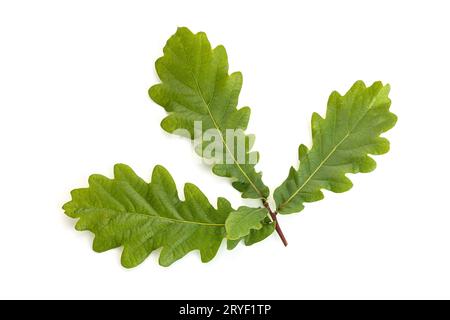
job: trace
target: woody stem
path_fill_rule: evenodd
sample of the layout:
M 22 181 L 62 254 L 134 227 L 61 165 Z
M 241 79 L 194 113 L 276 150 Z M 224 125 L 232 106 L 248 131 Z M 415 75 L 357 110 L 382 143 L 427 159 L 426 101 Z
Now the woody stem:
M 285 237 L 277 219 L 277 213 L 273 211 L 270 207 L 270 206 L 266 200 L 263 200 L 263 204 L 264 206 L 268 211 L 272 219 L 275 223 L 275 229 L 284 245 L 285 246 L 289 245 Z

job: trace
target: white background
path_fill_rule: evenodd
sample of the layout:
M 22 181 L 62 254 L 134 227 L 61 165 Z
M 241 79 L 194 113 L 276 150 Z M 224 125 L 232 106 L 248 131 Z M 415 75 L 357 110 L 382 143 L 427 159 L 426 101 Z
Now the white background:
M 450 58 L 450 6 L 448 1 L 166 1 L 16 1 L 1 1 L 0 8 L 0 244 L 0 298 L 275 298 L 327 298 L 450 298 L 449 122 Z M 154 62 L 162 53 L 162 46 L 178 26 L 188 26 L 192 31 L 206 31 L 213 45 L 224 44 L 229 54 L 230 71 L 241 70 L 245 78 L 239 106 L 250 105 L 253 113 L 248 131 L 257 135 L 256 148 L 261 154 L 260 169 L 272 190 L 285 179 L 290 165 L 295 165 L 298 143 L 311 144 L 309 120 L 313 111 L 324 113 L 328 95 L 333 89 L 343 93 L 359 78 L 369 84 L 378 79 L 391 84 L 392 111 L 400 117 L 397 126 L 385 135 L 391 140 L 391 153 L 376 158 L 379 167 L 371 174 L 351 175 L 355 188 L 344 194 L 325 193 L 325 200 L 307 205 L 303 213 L 280 217 L 290 244 L 284 249 L 276 235 L 253 247 L 240 246 L 234 251 L 221 250 L 211 263 L 202 264 L 196 251 L 168 268 L 158 266 L 155 254 L 137 268 L 128 271 L 119 264 L 120 249 L 97 255 L 91 249 L 92 235 L 73 230 L 74 221 L 64 216 L 61 207 L 68 200 L 70 189 L 85 186 L 91 172 L 111 176 L 114 162 L 128 163 L 143 177 L 149 177 L 154 165 L 162 164 L 170 170 L 180 187 L 187 181 L 197 184 L 214 203 L 217 196 L 228 197 L 236 207 L 245 203 L 225 179 L 214 176 L 192 151 L 189 141 L 166 135 L 158 125 L 166 113 L 148 98 L 146 89 L 158 81 L 154 71 Z

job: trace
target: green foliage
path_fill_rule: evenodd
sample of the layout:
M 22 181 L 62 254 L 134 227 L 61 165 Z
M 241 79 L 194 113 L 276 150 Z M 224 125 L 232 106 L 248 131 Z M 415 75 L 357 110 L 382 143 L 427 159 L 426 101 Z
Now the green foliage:
M 228 64 L 226 51 L 221 45 L 213 49 L 204 33 L 194 34 L 186 28 L 179 28 L 164 47 L 164 56 L 157 60 L 156 69 L 162 82 L 150 88 L 149 93 L 152 99 L 169 113 L 160 125 L 167 132 L 186 135 L 193 139 L 213 129 L 223 150 L 207 153 L 211 141 L 201 141 L 195 148 L 196 152 L 213 162 L 212 170 L 217 175 L 231 178 L 234 187 L 242 193 L 242 197 L 262 200 L 265 208 L 240 207 L 236 211 L 226 199 L 218 198 L 216 207 L 212 206 L 206 197 L 195 185 L 188 183 L 184 185 L 184 200 L 180 199 L 175 183 L 168 171 L 161 166 L 155 166 L 150 184 L 139 178 L 128 166 L 121 164 L 115 166 L 113 180 L 97 174 L 90 176 L 88 188 L 72 190 L 72 200 L 64 205 L 65 214 L 78 220 L 76 230 L 88 230 L 95 234 L 93 249 L 100 252 L 123 246 L 122 265 L 129 268 L 139 265 L 155 250 L 160 249 L 159 264 L 167 267 L 193 250 L 199 250 L 202 262 L 207 262 L 214 258 L 225 238 L 229 249 L 233 249 L 242 241 L 248 246 L 266 239 L 276 230 L 284 241 L 276 216 L 268 204 L 269 190 L 262 181 L 262 175 L 254 169 L 259 157 L 257 152 L 251 151 L 255 136 L 245 134 L 251 110 L 247 107 L 237 109 L 238 99 L 242 84 L 242 76 L 239 72 L 228 74 Z M 348 173 L 371 172 L 377 165 L 370 155 L 384 154 L 390 149 L 388 140 L 380 136 L 395 125 L 397 118 L 390 110 L 389 87 L 377 82 L 367 88 L 362 81 L 357 81 L 343 97 L 335 91 L 330 96 L 325 118 L 314 113 L 311 121 L 313 141 L 310 151 L 304 144 L 299 147 L 299 169 L 291 168 L 288 178 L 275 190 L 274 196 L 278 213 L 287 214 L 302 211 L 305 203 L 321 200 L 323 196 L 322 189 L 343 193 L 352 187 L 352 182 L 346 177 Z M 244 141 L 243 155 L 235 141 L 239 140 Z M 196 122 L 201 122 L 201 132 L 197 132 Z M 233 130 L 235 137 L 228 137 L 228 129 Z
M 216 130 L 224 151 L 220 154 L 208 158 L 214 161 L 213 172 L 219 176 L 228 177 L 233 180 L 233 186 L 242 193 L 243 198 L 259 198 L 266 199 L 269 194 L 269 188 L 262 182 L 261 173 L 256 172 L 255 165 L 258 159 L 258 154 L 250 151 L 254 140 L 254 136 L 246 136 L 243 132 L 247 127 L 250 115 L 250 108 L 246 107 L 237 110 L 238 99 L 242 84 L 242 75 L 239 71 L 228 75 L 228 63 L 227 54 L 223 45 L 212 49 L 205 33 L 193 34 L 188 28 L 179 28 L 175 34 L 168 40 L 164 49 L 164 56 L 158 59 L 155 64 L 161 83 L 150 88 L 149 95 L 155 102 L 163 107 L 169 114 L 161 123 L 162 128 L 169 133 L 181 133 L 187 131 L 193 140 L 196 136 L 194 121 L 200 121 L 202 125 L 202 134 L 209 130 Z M 226 129 L 241 130 L 246 148 L 242 155 L 238 154 L 237 149 L 232 147 L 233 139 L 227 139 Z M 206 140 L 196 151 L 204 156 L 208 157 L 206 150 L 208 144 Z
M 241 240 L 243 240 L 246 246 L 250 246 L 264 240 L 272 234 L 275 230 L 275 223 L 269 218 L 267 217 L 259 223 L 263 226 L 259 229 L 250 229 L 248 234 L 240 239 L 234 240 L 227 240 L 227 247 L 229 250 L 233 249 L 238 245 Z
M 72 200 L 64 205 L 65 213 L 70 217 L 79 219 L 75 228 L 80 231 L 89 230 L 95 234 L 93 249 L 97 252 L 103 252 L 123 245 L 122 264 L 128 268 L 135 267 L 145 260 L 152 251 L 162 247 L 159 262 L 162 266 L 168 266 L 191 251 L 199 249 L 202 262 L 208 262 L 215 256 L 223 239 L 227 237 L 225 226 L 227 218 L 231 213 L 251 211 L 255 209 L 242 207 L 236 212 L 225 198 L 217 199 L 217 209 L 212 206 L 206 197 L 194 184 L 186 183 L 184 189 L 184 201 L 180 201 L 174 180 L 166 169 L 161 166 L 156 166 L 153 172 L 151 182 L 147 183 L 135 174 L 131 168 L 123 164 L 117 164 L 114 169 L 114 180 L 100 175 L 92 175 L 89 179 L 89 188 L 72 190 Z M 239 240 L 233 235 L 238 234 L 244 239 L 247 246 L 265 238 L 267 230 L 248 236 L 251 230 L 242 231 L 242 226 L 230 224 L 227 229 L 235 240 Z
M 225 226 L 227 233 L 227 238 L 231 240 L 236 240 L 246 236 L 250 233 L 251 230 L 260 230 L 263 226 L 262 221 L 267 215 L 267 209 L 263 208 L 258 208 L 240 207 L 238 210 L 231 212 L 229 216 L 226 221 Z
M 298 170 L 291 168 L 288 178 L 277 188 L 274 194 L 278 212 L 285 214 L 298 212 L 304 209 L 304 202 L 311 202 L 323 199 L 322 188 L 335 192 L 343 192 L 349 190 L 352 186 L 352 182 L 346 177 L 346 173 L 370 172 L 376 168 L 376 162 L 368 155 L 380 155 L 389 151 L 389 141 L 379 136 L 390 129 L 395 125 L 397 118 L 389 109 L 391 102 L 388 95 L 390 89 L 389 85 L 383 86 L 380 81 L 367 88 L 362 81 L 357 81 L 343 97 L 337 92 L 333 92 L 329 99 L 325 119 L 314 112 L 312 119 L 312 127 L 313 145 L 310 151 L 305 145 L 300 145 L 299 152 L 300 165 Z

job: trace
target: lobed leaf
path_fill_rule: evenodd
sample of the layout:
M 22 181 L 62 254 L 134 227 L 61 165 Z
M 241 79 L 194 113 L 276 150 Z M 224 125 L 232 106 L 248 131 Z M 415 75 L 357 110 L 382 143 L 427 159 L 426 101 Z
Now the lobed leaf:
M 227 239 L 227 248 L 230 250 L 234 249 L 242 239 L 246 246 L 250 246 L 264 240 L 272 234 L 275 230 L 275 223 L 271 221 L 270 217 L 266 217 L 266 218 L 259 222 L 263 226 L 259 229 L 250 229 L 247 235 L 239 239 L 233 240 Z
M 390 129 L 395 125 L 397 117 L 389 111 L 391 102 L 388 96 L 390 88 L 388 84 L 383 86 L 381 82 L 375 82 L 371 87 L 366 87 L 362 81 L 357 81 L 343 97 L 336 91 L 330 95 L 325 119 L 314 112 L 312 119 L 312 129 L 313 145 L 310 151 L 304 144 L 299 146 L 299 156 L 300 164 L 298 170 L 291 168 L 288 177 L 276 190 L 274 194 L 278 212 L 284 214 L 294 213 L 303 210 L 305 202 L 311 202 L 321 200 L 324 196 L 321 189 L 325 189 L 335 192 L 344 192 L 352 188 L 352 182 L 346 177 L 346 173 L 366 173 L 374 170 L 377 164 L 370 155 L 380 155 L 389 151 L 389 140 L 379 136 Z
M 226 221 L 225 226 L 228 239 L 233 240 L 240 239 L 250 234 L 250 230 L 260 230 L 263 226 L 262 221 L 267 215 L 267 209 L 261 208 L 240 207 L 239 209 L 230 213 Z
M 92 175 L 89 179 L 89 187 L 71 191 L 72 200 L 64 205 L 63 209 L 68 216 L 79 219 L 75 228 L 80 231 L 88 230 L 95 234 L 93 246 L 94 251 L 101 252 L 123 246 L 121 262 L 124 267 L 131 268 L 140 264 L 156 249 L 162 248 L 159 259 L 160 265 L 167 266 L 194 250 L 199 250 L 202 262 L 207 262 L 214 258 L 226 234 L 225 223 L 230 213 L 235 211 L 225 198 L 217 198 L 217 209 L 213 207 L 205 196 L 194 184 L 186 183 L 184 189 L 184 201 L 180 200 L 175 183 L 169 172 L 163 166 L 155 166 L 150 183 L 146 182 L 136 175 L 131 168 L 123 164 L 117 164 L 114 168 L 114 179 L 109 179 L 100 175 Z M 267 238 L 268 234 L 267 226 L 244 238 L 247 246 Z M 238 210 L 246 210 L 251 208 L 242 207 Z
M 164 56 L 158 59 L 155 64 L 161 83 L 153 86 L 149 90 L 149 94 L 153 101 L 162 106 L 169 114 L 161 123 L 162 128 L 169 133 L 176 133 L 189 136 L 192 140 L 199 134 L 203 136 L 212 130 L 217 133 L 217 138 L 222 151 L 210 154 L 206 151 L 212 141 L 201 141 L 195 150 L 213 163 L 213 172 L 220 176 L 232 178 L 234 188 L 241 192 L 244 198 L 266 199 L 269 194 L 269 190 L 263 182 L 261 173 L 255 171 L 255 166 L 258 161 L 259 153 L 250 151 L 255 137 L 245 135 L 244 131 L 247 127 L 250 115 L 250 108 L 246 107 L 237 110 L 238 97 L 242 86 L 242 73 L 236 72 L 228 75 L 228 60 L 224 46 L 219 46 L 213 49 L 205 34 L 201 32 L 194 35 L 188 28 L 179 28 L 175 34 L 168 40 L 164 48 Z M 240 150 L 234 147 L 235 143 L 238 138 L 243 138 L 244 147 Z M 228 137 L 226 132 L 231 129 L 236 133 L 236 137 Z M 196 132 L 195 122 L 201 122 L 201 132 Z

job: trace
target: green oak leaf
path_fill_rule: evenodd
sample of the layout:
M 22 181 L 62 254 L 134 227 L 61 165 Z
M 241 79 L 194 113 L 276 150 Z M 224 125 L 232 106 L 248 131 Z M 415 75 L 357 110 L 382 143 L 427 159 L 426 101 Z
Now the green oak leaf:
M 255 170 L 259 155 L 251 150 L 254 140 L 254 136 L 245 134 L 250 115 L 250 108 L 246 107 L 237 110 L 238 99 L 242 84 L 242 75 L 239 71 L 228 75 L 228 63 L 227 54 L 223 46 L 218 46 L 213 49 L 204 32 L 193 34 L 188 28 L 178 28 L 177 32 L 168 40 L 164 48 L 164 55 L 156 61 L 155 66 L 161 83 L 153 86 L 149 90 L 149 94 L 152 100 L 164 108 L 169 114 L 160 124 L 166 132 L 189 136 L 192 140 L 199 134 L 203 137 L 208 132 L 214 131 L 210 141 L 204 140 L 196 146 L 196 151 L 207 159 L 212 161 L 214 173 L 220 176 L 232 178 L 234 188 L 241 192 L 243 198 L 266 199 L 269 194 L 269 190 L 263 182 L 261 173 Z M 220 145 L 222 151 L 210 153 L 206 152 L 213 142 Z M 242 149 L 237 148 L 237 140 L 242 141 Z M 201 130 L 195 127 L 196 122 L 201 124 Z M 234 132 L 236 136 L 229 136 L 230 129 Z
M 121 260 L 124 267 L 130 268 L 139 265 L 156 249 L 162 248 L 158 262 L 163 266 L 168 266 L 191 251 L 199 249 L 202 262 L 207 262 L 214 258 L 223 240 L 226 236 L 225 224 L 230 212 L 234 211 L 229 202 L 223 198 L 218 198 L 217 209 L 213 207 L 203 193 L 193 184 L 186 184 L 184 188 L 184 201 L 180 200 L 174 181 L 168 171 L 161 166 L 155 166 L 150 183 L 146 182 L 137 176 L 130 167 L 119 163 L 114 169 L 114 179 L 109 179 L 100 175 L 92 175 L 89 179 L 89 187 L 72 191 L 72 200 L 64 205 L 65 213 L 70 217 L 79 219 L 76 225 L 76 229 L 81 231 L 88 230 L 95 234 L 93 249 L 98 252 L 103 252 L 120 246 L 124 247 Z
M 233 240 L 237 240 L 249 235 L 251 230 L 260 230 L 263 226 L 262 221 L 267 215 L 267 208 L 259 208 L 241 207 L 237 210 L 231 212 L 226 220 L 225 227 L 227 235 L 227 239 Z
M 377 81 L 369 88 L 360 80 L 344 95 L 334 92 L 330 95 L 325 118 L 314 112 L 312 119 L 312 146 L 310 150 L 301 144 L 298 151 L 300 163 L 298 169 L 291 168 L 287 179 L 275 190 L 274 197 L 277 207 L 277 213 L 268 205 L 269 188 L 262 182 L 262 175 L 255 167 L 259 160 L 259 153 L 252 150 L 256 138 L 246 132 L 250 116 L 250 107 L 237 108 L 243 79 L 240 72 L 229 74 L 227 53 L 222 45 L 212 48 L 204 32 L 195 34 L 186 28 L 178 28 L 177 32 L 166 42 L 163 55 L 154 63 L 161 82 L 149 89 L 150 98 L 169 113 L 161 122 L 161 127 L 167 132 L 188 137 L 194 141 L 194 150 L 212 165 L 212 171 L 219 176 L 230 178 L 234 188 L 241 192 L 243 198 L 261 199 L 265 208 L 240 207 L 236 211 L 226 199 L 219 197 L 215 208 L 195 185 L 188 183 L 184 185 L 184 200 L 180 199 L 174 180 L 165 168 L 156 165 L 149 183 L 137 176 L 130 167 L 120 163 L 114 167 L 114 178 L 110 179 L 101 175 L 91 175 L 88 187 L 71 191 L 72 199 L 63 206 L 66 215 L 78 220 L 75 227 L 80 231 L 90 231 L 94 234 L 93 249 L 98 253 L 123 246 L 121 261 L 124 267 L 131 268 L 140 264 L 154 251 L 160 249 L 159 264 L 167 267 L 192 251 L 199 250 L 202 262 L 208 262 L 215 257 L 224 239 L 229 250 L 233 249 L 241 242 L 248 246 L 264 240 L 276 230 L 285 245 L 287 243 L 277 219 L 276 213 L 287 214 L 302 211 L 305 203 L 323 200 L 323 189 L 343 193 L 353 186 L 346 174 L 371 172 L 377 165 L 371 156 L 383 154 L 389 151 L 389 141 L 380 136 L 395 125 L 397 118 L 390 110 L 389 86 Z
M 344 192 L 352 188 L 352 182 L 346 177 L 346 173 L 365 173 L 373 171 L 377 163 L 368 155 L 380 155 L 389 151 L 389 140 L 379 136 L 390 129 L 395 125 L 397 117 L 389 111 L 391 102 L 388 95 L 390 89 L 389 85 L 383 86 L 381 82 L 375 82 L 371 87 L 366 87 L 362 81 L 357 81 L 343 97 L 336 91 L 330 95 L 325 118 L 315 113 L 312 117 L 312 128 L 313 144 L 310 150 L 302 144 L 299 149 L 299 156 L 300 164 L 298 170 L 291 168 L 288 177 L 276 190 L 274 194 L 278 212 L 284 214 L 299 212 L 304 208 L 304 203 L 321 200 L 324 196 L 321 189 L 325 189 L 335 192 Z
M 268 217 L 267 217 L 261 222 L 262 224 L 262 228 L 258 230 L 252 229 L 251 229 L 249 234 L 244 238 L 244 242 L 246 246 L 250 246 L 254 244 L 264 240 L 272 234 L 275 230 L 275 228 L 276 224 Z
M 260 229 L 250 229 L 248 235 L 245 236 L 239 239 L 233 240 L 227 239 L 227 246 L 228 250 L 234 249 L 242 239 L 246 246 L 250 246 L 264 240 L 272 234 L 275 230 L 275 224 L 268 216 L 263 220 L 259 222 L 263 225 Z

